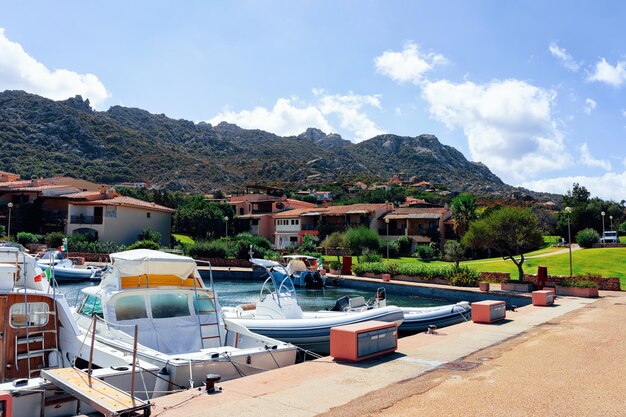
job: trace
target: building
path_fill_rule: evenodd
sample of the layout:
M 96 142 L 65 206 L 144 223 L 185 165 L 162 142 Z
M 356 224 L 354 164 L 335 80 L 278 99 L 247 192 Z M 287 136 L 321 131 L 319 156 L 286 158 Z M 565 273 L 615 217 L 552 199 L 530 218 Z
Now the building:
M 171 240 L 171 230 L 172 216 L 175 210 L 152 203 L 125 196 L 117 196 L 103 195 L 101 199 L 86 201 L 78 201 L 69 203 L 68 212 L 66 234 L 83 234 L 102 241 L 111 241 L 123 244 L 131 244 L 136 241 L 138 236 L 146 227 L 161 234 L 161 245 L 168 245 Z
M 380 235 L 392 239 L 396 239 L 401 236 L 408 236 L 414 244 L 427 244 L 432 242 L 438 235 L 441 248 L 446 240 L 453 237 L 453 225 L 451 220 L 452 212 L 446 207 L 400 207 L 385 215 L 383 219 L 385 227 L 378 230 Z
M 308 234 L 316 235 L 321 239 L 334 232 L 342 232 L 352 227 L 364 226 L 377 230 L 381 227 L 381 217 L 394 207 L 390 204 L 355 204 L 351 205 L 326 207 L 311 209 L 301 209 L 282 212 L 274 215 L 275 231 L 275 237 L 274 242 L 276 249 L 282 249 L 288 246 L 298 246 L 302 244 L 304 236 Z
M 264 237 L 270 241 L 274 241 L 275 227 L 273 216 L 276 213 L 294 209 L 303 208 L 309 209 L 318 207 L 316 204 L 288 198 L 284 196 L 279 197 L 265 194 L 246 194 L 237 196 L 231 196 L 228 203 L 234 208 L 235 214 L 239 221 L 247 221 L 250 233 Z

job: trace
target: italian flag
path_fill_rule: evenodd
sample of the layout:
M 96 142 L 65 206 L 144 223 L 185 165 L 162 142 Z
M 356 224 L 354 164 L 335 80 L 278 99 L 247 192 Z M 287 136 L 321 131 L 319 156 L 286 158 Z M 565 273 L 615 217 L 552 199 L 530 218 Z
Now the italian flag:
M 44 272 L 47 279 L 50 280 L 52 276 L 52 268 L 50 267 L 48 267 Z

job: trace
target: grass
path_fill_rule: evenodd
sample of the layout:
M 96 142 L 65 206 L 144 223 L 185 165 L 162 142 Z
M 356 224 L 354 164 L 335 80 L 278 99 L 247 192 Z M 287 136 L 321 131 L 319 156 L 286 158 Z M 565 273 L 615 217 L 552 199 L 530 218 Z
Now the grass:
M 172 234 L 173 237 L 178 241 L 184 244 L 189 244 L 193 245 L 195 242 L 192 238 L 186 235 L 178 234 Z

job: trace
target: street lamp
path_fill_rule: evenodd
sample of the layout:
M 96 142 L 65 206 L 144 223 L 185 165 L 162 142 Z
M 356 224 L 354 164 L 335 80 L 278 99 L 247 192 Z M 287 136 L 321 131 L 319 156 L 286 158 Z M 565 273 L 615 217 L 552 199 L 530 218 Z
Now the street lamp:
M 7 235 L 7 239 L 10 240 L 11 226 L 11 212 L 13 207 L 13 203 L 11 202 L 10 201 L 7 205 L 8 209 L 8 220 Z
M 602 243 L 606 243 L 604 241 L 605 237 L 604 232 L 605 234 L 605 225 L 604 221 L 605 215 L 606 214 L 603 210 L 601 213 L 602 219 Z
M 224 216 L 225 226 L 225 236 L 228 237 L 228 224 L 229 218 L 228 216 Z
M 613 216 L 611 215 L 609 216 L 610 220 L 610 225 L 611 229 L 609 230 L 613 230 L 613 222 L 612 224 Z
M 385 218 L 386 228 L 386 251 L 387 259 L 389 259 L 389 218 Z
M 571 207 L 567 207 L 566 206 L 565 211 L 567 214 L 568 233 L 568 237 L 569 257 L 570 275 L 570 279 L 573 275 L 572 270 L 572 258 L 571 241 L 570 220 L 570 213 L 572 212 L 572 208 Z

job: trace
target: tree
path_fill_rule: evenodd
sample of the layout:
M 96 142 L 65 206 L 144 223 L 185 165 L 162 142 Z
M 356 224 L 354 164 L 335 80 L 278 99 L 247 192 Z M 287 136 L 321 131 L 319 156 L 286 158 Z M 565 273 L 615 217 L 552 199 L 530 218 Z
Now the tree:
M 326 237 L 320 246 L 324 249 L 327 255 L 329 250 L 336 251 L 337 258 L 340 263 L 340 254 L 348 245 L 344 234 L 340 232 L 334 232 Z
M 468 229 L 471 222 L 477 219 L 476 211 L 477 209 L 476 198 L 470 194 L 465 193 L 459 195 L 452 200 L 451 205 L 452 214 L 454 221 L 454 230 L 459 236 L 463 236 Z
M 462 260 L 464 255 L 465 249 L 461 243 L 457 241 L 453 240 L 448 240 L 444 246 L 444 252 L 445 256 L 455 262 L 455 268 L 458 269 L 460 261 Z
M 153 230 L 148 227 L 147 227 L 143 229 L 143 231 L 138 235 L 137 240 L 140 241 L 151 241 L 156 243 L 160 243 L 161 237 L 161 233 L 158 232 Z
M 542 246 L 543 238 L 537 217 L 530 209 L 510 208 L 502 208 L 487 217 L 472 223 L 463 238 L 462 243 L 472 248 L 491 249 L 499 251 L 504 260 L 510 260 L 518 267 L 519 279 L 523 281 L 523 264 L 525 260 L 524 253 Z
M 372 251 L 377 251 L 380 246 L 380 238 L 377 232 L 367 227 L 355 227 L 357 228 L 352 228 L 346 231 L 345 236 L 347 245 L 353 255 L 360 256 L 366 248 Z

